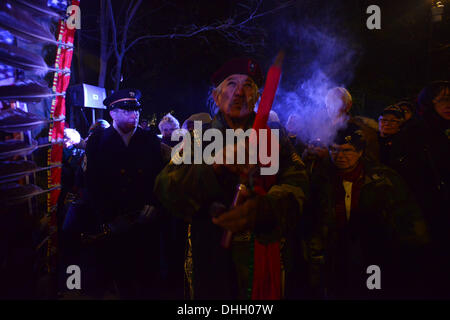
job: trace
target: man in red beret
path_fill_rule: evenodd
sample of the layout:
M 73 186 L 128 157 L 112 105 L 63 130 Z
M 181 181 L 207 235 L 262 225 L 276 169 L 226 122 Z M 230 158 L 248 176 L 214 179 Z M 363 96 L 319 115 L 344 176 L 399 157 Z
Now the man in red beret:
M 190 236 L 192 264 L 188 260 L 186 265 L 194 267 L 186 272 L 194 276 L 189 278 L 193 281 L 193 299 L 251 299 L 254 282 L 260 280 L 253 277 L 254 267 L 258 264 L 254 261 L 253 248 L 255 239 L 262 244 L 282 242 L 291 236 L 301 214 L 307 188 L 307 175 L 303 164 L 292 148 L 287 138 L 280 141 L 279 157 L 280 162 L 275 184 L 271 187 L 266 195 L 255 195 L 250 184 L 247 199 L 243 203 L 228 211 L 240 181 L 240 176 L 245 174 L 249 168 L 246 164 L 228 165 L 186 164 L 176 165 L 171 161 L 158 177 L 155 187 L 157 196 L 167 210 L 181 217 L 190 223 Z M 210 128 L 219 130 L 225 135 L 225 129 L 241 129 L 246 130 L 252 127 L 256 115 L 254 109 L 260 95 L 259 90 L 263 83 L 263 76 L 259 66 L 252 58 L 233 59 L 221 67 L 212 77 L 214 88 L 212 95 L 217 112 L 211 123 L 203 125 L 203 130 Z M 220 244 L 224 231 L 232 231 L 233 235 L 230 249 L 225 249 Z M 283 252 L 281 258 L 286 269 L 292 268 Z M 283 288 L 282 279 L 274 279 L 282 284 L 280 292 Z M 279 263 L 280 257 L 272 257 Z M 280 297 L 282 292 L 274 293 Z M 217 216 L 218 211 L 224 212 Z
M 242 128 L 246 126 L 245 122 L 249 120 L 259 96 L 259 88 L 261 88 L 263 80 L 262 72 L 258 64 L 251 59 L 235 59 L 230 61 L 224 65 L 213 75 L 211 79 L 215 87 L 213 91 L 212 96 L 216 105 L 220 111 L 218 115 L 221 115 L 228 126 L 233 129 Z

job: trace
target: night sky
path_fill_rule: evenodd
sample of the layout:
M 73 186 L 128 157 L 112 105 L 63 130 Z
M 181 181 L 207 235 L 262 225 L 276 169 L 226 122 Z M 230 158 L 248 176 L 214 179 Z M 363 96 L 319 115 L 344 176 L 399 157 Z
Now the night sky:
M 249 41 L 260 44 L 249 50 L 227 40 L 218 32 L 211 31 L 192 38 L 155 40 L 140 43 L 127 53 L 123 68 L 123 81 L 120 88 L 136 87 L 143 92 L 144 117 L 151 118 L 154 114 L 159 120 L 163 114 L 172 111 L 182 123 L 191 113 L 209 111 L 206 104 L 210 76 L 224 61 L 237 56 L 251 56 L 256 58 L 266 72 L 277 52 L 282 48 L 287 51 L 281 84 L 282 92 L 302 90 L 302 85 L 317 75 L 317 69 L 326 75 L 324 86 L 345 85 L 354 96 L 354 113 L 375 117 L 381 109 L 404 98 L 414 99 L 420 89 L 430 80 L 447 79 L 450 72 L 450 22 L 449 13 L 450 3 L 446 1 L 444 21 L 430 26 L 430 0 L 367 1 L 363 0 L 327 1 L 297 0 L 289 7 L 257 19 L 248 25 L 255 29 L 247 35 Z M 147 34 L 166 34 L 174 32 L 184 32 L 189 24 L 205 25 L 234 15 L 243 10 L 239 5 L 247 1 L 200 0 L 196 1 L 144 1 L 137 14 L 128 35 L 130 41 L 139 36 Z M 75 48 L 71 84 L 84 83 L 98 86 L 99 54 L 99 1 L 81 1 L 82 27 L 76 34 Z M 366 26 L 366 9 L 372 3 L 381 7 L 381 30 L 368 30 Z M 109 75 L 116 62 L 113 54 L 110 59 L 106 87 L 107 91 L 112 90 L 113 84 Z M 119 12 L 124 12 L 123 4 L 129 1 L 113 1 L 116 19 L 120 19 Z M 265 0 L 260 11 L 268 10 L 276 6 L 281 1 Z M 290 112 L 279 106 L 275 109 L 280 113 Z

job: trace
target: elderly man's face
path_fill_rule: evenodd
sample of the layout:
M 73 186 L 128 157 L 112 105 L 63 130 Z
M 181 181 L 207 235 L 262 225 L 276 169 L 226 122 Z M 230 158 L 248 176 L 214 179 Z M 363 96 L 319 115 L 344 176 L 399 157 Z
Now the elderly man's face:
M 446 120 L 450 120 L 450 91 L 449 89 L 445 89 L 440 92 L 440 93 L 433 101 L 435 111 L 437 112 L 440 117 Z
M 111 117 L 122 132 L 127 133 L 133 130 L 138 126 L 140 113 L 138 110 L 126 110 L 117 108 L 110 111 L 110 115 Z
M 172 133 L 176 128 L 177 130 L 176 126 L 170 124 L 166 124 L 161 127 L 161 133 L 164 138 L 169 139 L 171 138 Z
M 329 149 L 331 160 L 338 170 L 345 172 L 353 170 L 357 165 L 362 155 L 363 151 L 357 151 L 353 145 L 349 144 L 345 144 L 339 145 L 333 144 Z
M 346 104 L 345 98 L 344 96 L 332 93 L 332 94 L 327 95 L 326 100 L 326 106 L 327 112 L 330 118 L 335 121 L 342 118 L 345 118 L 345 115 L 349 112 L 350 108 L 350 106 Z
M 231 118 L 242 118 L 250 114 L 253 110 L 259 96 L 258 89 L 256 85 L 252 79 L 246 75 L 234 74 L 224 80 L 214 92 L 213 97 L 217 105 L 222 113 Z

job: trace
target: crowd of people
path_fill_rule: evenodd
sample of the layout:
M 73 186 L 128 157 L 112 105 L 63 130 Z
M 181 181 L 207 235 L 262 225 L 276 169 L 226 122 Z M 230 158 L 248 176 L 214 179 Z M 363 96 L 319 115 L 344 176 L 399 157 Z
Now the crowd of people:
M 172 139 L 172 133 L 178 130 L 194 131 L 194 121 L 200 121 L 203 130 L 250 129 L 253 125 L 264 78 L 258 63 L 251 59 L 241 58 L 229 61 L 212 76 L 212 97 L 218 112 L 211 117 L 208 113 L 193 114 L 181 124 L 172 114 L 165 115 L 159 124 L 161 139 L 145 125 L 139 125 L 141 92 L 134 89 L 119 90 L 103 101 L 112 119 L 111 125 L 104 120 L 95 122 L 84 140 L 66 128 L 62 189 L 58 212 L 60 251 L 60 291 L 65 292 L 66 266 L 76 264 L 82 269 L 82 293 L 93 298 L 105 298 L 110 294 L 126 299 L 381 299 L 449 298 L 450 274 L 450 231 L 449 188 L 450 140 L 450 83 L 445 81 L 432 82 L 420 92 L 416 101 L 401 101 L 384 109 L 377 120 L 351 115 L 352 95 L 343 87 L 331 88 L 323 99 L 328 115 L 327 125 L 333 133 L 328 139 L 304 141 L 288 125 L 284 126 L 272 111 L 267 122 L 270 128 L 279 130 L 279 170 L 275 176 L 263 176 L 257 167 L 246 164 L 177 164 L 171 160 L 172 150 L 179 142 Z M 382 286 L 374 289 L 367 285 L 370 265 L 380 269 Z M 192 149 L 198 143 L 194 132 Z M 208 143 L 200 142 L 203 149 Z

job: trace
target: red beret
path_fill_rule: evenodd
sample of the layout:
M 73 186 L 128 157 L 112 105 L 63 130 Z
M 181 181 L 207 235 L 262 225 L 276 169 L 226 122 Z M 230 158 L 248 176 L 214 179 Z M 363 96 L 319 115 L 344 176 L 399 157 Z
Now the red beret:
M 211 80 L 215 87 L 216 87 L 229 76 L 233 74 L 242 74 L 247 75 L 252 78 L 256 85 L 261 88 L 263 84 L 263 76 L 262 71 L 258 63 L 254 60 L 250 58 L 239 58 L 228 61 L 218 70 L 212 75 Z

